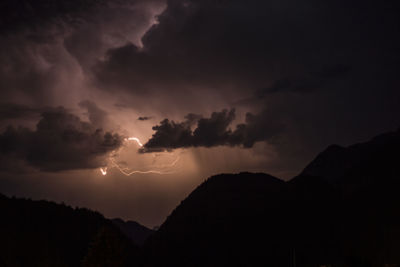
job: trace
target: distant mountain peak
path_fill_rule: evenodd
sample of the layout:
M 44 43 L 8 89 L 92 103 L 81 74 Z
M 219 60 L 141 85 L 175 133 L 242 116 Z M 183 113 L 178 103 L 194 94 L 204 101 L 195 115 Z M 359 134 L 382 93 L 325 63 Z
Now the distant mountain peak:
M 331 145 L 317 156 L 309 165 L 308 164 L 300 175 L 303 176 L 312 176 L 319 177 L 331 183 L 336 183 L 342 180 L 350 172 L 355 171 L 358 169 L 370 167 L 371 168 L 375 165 L 381 166 L 382 168 L 389 164 L 392 167 L 391 161 L 397 158 L 397 152 L 400 148 L 400 131 L 394 131 L 376 136 L 367 142 L 359 143 L 347 147 L 343 147 L 338 145 Z

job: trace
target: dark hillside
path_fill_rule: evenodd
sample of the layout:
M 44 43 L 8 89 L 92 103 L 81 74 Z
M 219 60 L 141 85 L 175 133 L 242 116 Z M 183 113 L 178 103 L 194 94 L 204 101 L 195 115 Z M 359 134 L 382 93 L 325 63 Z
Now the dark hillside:
M 304 214 L 308 214 L 306 220 L 294 225 L 296 233 L 300 234 L 302 229 L 308 229 L 308 237 L 315 237 L 322 236 L 313 223 L 325 228 L 324 235 L 328 238 L 323 242 L 314 242 L 314 246 L 329 252 L 328 262 L 342 262 L 367 266 L 366 264 L 380 266 L 387 263 L 400 263 L 400 203 L 400 158 L 397 153 L 400 149 L 400 131 L 380 135 L 367 142 L 346 147 L 332 146 L 317 156 L 315 160 L 308 165 L 301 174 L 289 183 L 295 188 L 296 194 L 292 196 L 296 201 L 296 210 Z M 310 250 L 302 255 L 306 259 L 315 258 L 315 253 Z M 298 246 L 303 248 L 306 237 L 301 235 L 296 239 L 301 242 Z
M 289 251 L 285 228 L 286 222 L 283 218 L 287 217 L 286 200 L 286 183 L 276 178 L 265 174 L 240 173 L 242 174 L 223 174 L 211 177 L 190 194 L 172 213 L 156 234 L 147 242 L 147 265 L 154 266 L 265 266 L 269 264 L 276 266 L 287 266 Z
M 224 174 L 211 177 L 190 194 L 173 212 L 159 230 L 146 244 L 144 252 L 144 266 L 294 266 L 317 266 L 329 264 L 333 266 L 383 266 L 387 264 L 400 264 L 400 170 L 400 158 L 397 154 L 400 149 L 400 132 L 382 134 L 367 142 L 347 147 L 331 146 L 310 163 L 300 175 L 286 183 L 269 175 L 244 173 L 234 175 Z
M 116 225 L 128 238 L 130 238 L 133 243 L 139 246 L 143 245 L 143 244 L 154 232 L 154 231 L 134 221 L 125 221 L 121 219 L 117 218 L 111 220 L 115 226 Z
M 121 264 L 111 265 L 114 266 L 125 266 L 129 264 L 129 258 L 135 253 L 135 249 L 131 244 L 111 222 L 98 213 L 85 209 L 78 208 L 74 209 L 65 205 L 46 201 L 35 201 L 24 199 L 8 198 L 1 195 L 0 202 L 1 218 L 0 223 L 0 234 L 1 238 L 0 247 L 0 266 L 101 266 L 111 266 L 106 264 L 102 265 L 93 264 L 100 255 L 107 257 L 111 260 L 120 259 Z M 110 242 L 102 239 L 104 232 L 108 235 Z M 110 243 L 107 248 L 103 246 L 104 242 Z

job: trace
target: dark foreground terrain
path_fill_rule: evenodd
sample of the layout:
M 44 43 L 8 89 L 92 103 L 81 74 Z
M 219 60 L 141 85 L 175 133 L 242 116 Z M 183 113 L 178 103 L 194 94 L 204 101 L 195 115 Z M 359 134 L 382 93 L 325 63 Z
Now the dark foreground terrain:
M 330 146 L 305 168 L 301 174 L 286 182 L 266 174 L 258 173 L 222 174 L 209 178 L 190 194 L 172 213 L 158 231 L 153 232 L 136 223 L 119 220 L 108 220 L 98 213 L 83 209 L 76 209 L 49 202 L 0 197 L 1 218 L 0 223 L 0 266 L 289 266 L 400 266 L 400 131 L 379 135 L 368 142 L 346 147 Z

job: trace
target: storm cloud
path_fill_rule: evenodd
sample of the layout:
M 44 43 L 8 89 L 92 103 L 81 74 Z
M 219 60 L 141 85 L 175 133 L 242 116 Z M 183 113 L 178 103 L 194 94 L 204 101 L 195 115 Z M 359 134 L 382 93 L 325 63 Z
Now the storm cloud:
M 109 0 L 59 1 L 41 1 L 25 0 L 17 1 L 7 0 L 0 3 L 0 40 L 2 47 L 0 54 L 0 88 L 3 97 L 0 102 L 10 102 L 38 107 L 43 105 L 52 106 L 57 105 L 70 106 L 75 105 L 82 100 L 81 92 L 86 92 L 93 87 L 91 80 L 92 67 L 103 57 L 107 50 L 131 43 L 140 46 L 142 36 L 153 23 L 155 14 L 161 11 L 165 2 L 156 0 L 146 1 Z
M 9 126 L 4 132 L 0 134 L 0 157 L 8 162 L 13 160 L 18 161 L 23 161 L 29 165 L 43 171 L 58 171 L 75 169 L 96 168 L 104 165 L 107 154 L 118 148 L 122 145 L 123 139 L 120 135 L 109 132 L 105 132 L 102 128 L 97 128 L 93 122 L 87 122 L 83 121 L 77 116 L 70 113 L 63 107 L 49 109 L 41 114 L 41 118 L 37 125 L 35 130 L 22 127 L 17 127 Z
M 286 130 L 277 148 L 284 154 L 301 161 L 311 157 L 320 150 L 331 143 L 352 143 L 381 131 L 395 127 L 398 122 L 392 114 L 400 114 L 400 110 L 395 103 L 400 100 L 396 70 L 399 66 L 400 56 L 397 48 L 400 44 L 397 32 L 399 4 L 395 1 L 378 2 L 352 1 L 312 1 L 300 2 L 291 0 L 277 1 L 231 1 L 169 0 L 166 10 L 158 17 L 158 21 L 142 38 L 143 48 L 130 44 L 108 50 L 107 54 L 94 68 L 94 76 L 99 87 L 106 91 L 117 91 L 128 96 L 125 101 L 134 105 L 147 101 L 160 100 L 154 104 L 163 112 L 167 112 L 174 108 L 186 113 L 218 110 L 222 106 L 236 108 L 238 116 L 246 113 L 257 114 L 267 109 L 269 116 L 259 116 L 260 120 L 267 118 L 262 124 L 265 129 L 272 120 L 285 124 Z M 247 146 L 251 146 L 253 134 L 249 134 Z M 179 127 L 168 122 L 164 126 Z M 239 134 L 238 140 L 243 139 Z
M 230 127 L 235 118 L 235 109 L 227 110 L 226 109 L 219 112 L 213 112 L 209 118 L 198 117 L 194 117 L 193 114 L 188 114 L 185 121 L 178 123 L 165 119 L 152 128 L 156 131 L 145 145 L 141 152 L 152 152 L 178 148 L 197 147 L 234 146 L 241 146 L 245 148 L 251 148 L 256 142 L 267 141 L 281 133 L 284 129 L 284 125 L 273 120 L 268 119 L 268 112 L 265 111 L 255 115 L 251 113 L 247 113 L 245 123 L 238 124 L 233 131 Z M 193 131 L 192 128 L 195 122 L 196 127 Z
M 271 84 L 271 86 L 255 91 L 255 97 L 264 98 L 271 94 L 280 93 L 296 93 L 300 94 L 309 93 L 324 87 L 329 84 L 332 85 L 335 83 L 335 80 L 341 78 L 349 73 L 352 67 L 346 65 L 338 64 L 337 65 L 327 66 L 318 71 L 309 73 L 299 77 L 287 77 L 277 80 Z
M 190 90 L 191 86 L 206 91 L 211 88 L 224 93 L 228 89 L 242 91 L 244 87 L 250 90 L 272 87 L 276 90 L 298 89 L 311 90 L 322 89 L 341 75 L 327 76 L 341 70 L 334 70 L 335 66 L 347 66 L 358 65 L 361 58 L 365 52 L 356 48 L 373 46 L 373 38 L 378 38 L 382 33 L 372 28 L 367 36 L 364 32 L 365 17 L 369 18 L 367 25 L 385 14 L 384 23 L 389 23 L 384 32 L 393 33 L 394 28 L 389 26 L 391 14 L 386 9 L 363 5 L 363 14 L 355 13 L 358 4 L 347 5 L 344 1 L 326 1 L 323 6 L 314 1 L 300 3 L 292 0 L 278 1 L 203 1 L 193 0 L 187 1 L 169 0 L 167 9 L 158 17 L 159 23 L 153 26 L 142 39 L 144 49 L 139 49 L 134 43 L 109 50 L 105 59 L 95 69 L 97 78 L 104 89 L 117 88 L 136 94 L 150 94 L 155 91 Z M 287 86 L 273 86 L 280 81 L 289 79 L 299 84 Z M 350 67 L 342 71 L 351 72 Z
M 12 103 L 2 103 L 4 104 L 0 104 L 0 121 L 7 120 L 9 120 L 21 118 L 34 118 L 45 110 L 42 108 L 33 108 L 25 105 Z
M 42 199 L 52 195 L 61 200 L 72 200 L 70 192 L 79 192 L 81 198 L 87 198 L 88 206 L 101 209 L 107 206 L 113 215 L 123 214 L 133 220 L 146 220 L 151 226 L 160 222 L 176 204 L 206 177 L 217 172 L 263 171 L 287 179 L 294 176 L 325 147 L 334 143 L 344 146 L 365 140 L 379 133 L 397 129 L 400 124 L 400 97 L 398 71 L 400 66 L 399 1 L 291 0 L 72 0 L 65 1 L 44 0 L 2 0 L 0 6 L 0 167 L 2 177 L 8 176 L 11 184 L 24 186 L 16 178 L 22 175 L 29 185 L 37 184 L 35 178 L 43 176 L 42 194 L 35 194 Z M 133 169 L 168 165 L 179 156 L 173 175 L 161 178 L 156 175 L 138 175 L 137 179 L 125 179 L 117 169 L 108 166 L 108 179 L 98 179 L 101 173 L 90 169 L 103 166 L 116 149 L 119 153 L 114 162 Z M 138 143 L 128 141 L 122 150 L 123 136 L 137 138 L 145 145 L 142 152 L 167 151 L 186 148 L 172 153 L 137 153 Z M 30 195 L 35 186 L 27 186 L 19 191 L 8 190 L 10 194 Z M 65 186 L 47 188 L 46 184 L 62 181 L 71 185 L 69 193 Z M 26 169 L 37 171 L 33 176 L 29 173 L 15 174 Z M 186 189 L 177 194 L 178 180 Z M 98 193 L 109 190 L 109 199 Z M 163 201 L 171 196 L 177 203 Z M 5 180 L 1 178 L 2 188 L 7 188 Z M 136 196 L 146 194 L 146 201 Z M 72 172 L 62 170 L 89 169 Z M 165 207 L 163 211 L 152 205 Z
M 152 117 L 146 116 L 142 116 L 138 117 L 138 120 L 141 121 L 146 121 L 152 119 Z

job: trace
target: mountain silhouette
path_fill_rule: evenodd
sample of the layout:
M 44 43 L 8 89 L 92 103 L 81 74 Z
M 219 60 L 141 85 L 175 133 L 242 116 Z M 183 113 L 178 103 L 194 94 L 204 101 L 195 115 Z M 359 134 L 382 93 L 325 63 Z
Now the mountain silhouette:
M 258 266 L 268 264 L 272 266 L 286 266 L 289 259 L 289 250 L 287 242 L 287 232 L 280 230 L 286 228 L 287 221 L 281 219 L 286 217 L 287 207 L 286 184 L 281 180 L 266 174 L 239 173 L 241 174 L 223 174 L 211 177 L 194 190 L 172 213 L 161 227 L 148 241 L 145 246 L 144 265 L 149 266 Z M 270 257 L 265 257 L 266 253 Z
M 72 208 L 63 204 L 58 204 L 46 201 L 35 201 L 24 199 L 9 198 L 0 194 L 0 208 L 1 212 L 0 227 L 0 266 L 4 267 L 13 266 L 40 266 L 131 266 L 132 260 L 137 254 L 137 248 L 120 232 L 118 228 L 100 214 L 87 209 L 77 208 Z
M 117 226 L 126 236 L 130 238 L 133 243 L 139 246 L 143 245 L 144 242 L 152 235 L 154 231 L 134 221 L 125 221 L 121 219 L 117 218 L 113 219 L 112 220 L 113 224 Z
M 378 136 L 367 142 L 345 147 L 334 145 L 329 147 L 319 155 L 296 177 L 286 182 L 265 174 L 240 173 L 235 175 L 224 174 L 211 177 L 190 194 L 172 213 L 161 227 L 145 244 L 143 266 L 329 266 L 385 266 L 385 264 L 400 264 L 400 209 L 399 162 L 400 135 L 398 131 Z
M 353 145 L 347 147 L 343 147 L 336 145 L 331 146 L 317 156 L 303 171 L 299 176 L 314 176 L 322 178 L 333 184 L 339 184 L 343 186 L 349 186 L 353 183 L 357 188 L 385 183 L 392 184 L 396 184 L 399 179 L 397 179 L 399 172 L 397 165 L 399 162 L 398 152 L 400 147 L 400 129 L 399 131 L 382 134 L 367 142 Z
M 296 207 L 297 215 L 308 213 L 308 218 L 300 221 L 296 226 L 295 231 L 298 236 L 299 246 L 305 248 L 303 230 L 308 229 L 309 236 L 318 236 L 311 224 L 312 221 L 319 221 L 318 225 L 324 228 L 329 242 L 320 242 L 318 247 L 330 253 L 329 257 L 325 256 L 326 261 L 357 266 L 383 266 L 383 264 L 400 264 L 400 173 L 399 168 L 400 158 L 398 154 L 400 147 L 400 131 L 380 135 L 367 142 L 357 144 L 347 147 L 331 146 L 317 156 L 304 170 L 300 175 L 289 182 L 295 189 L 297 195 L 291 197 L 296 200 Z M 310 250 L 303 254 L 305 262 L 315 257 L 314 251 Z
M 286 182 L 270 175 L 261 173 L 222 174 L 210 177 L 201 184 L 179 204 L 157 231 L 153 232 L 137 223 L 118 219 L 108 220 L 98 213 L 85 209 L 74 209 L 67 206 L 45 201 L 38 201 L 10 198 L 0 195 L 0 206 L 2 213 L 0 224 L 0 266 L 194 266 L 275 266 L 279 267 L 308 266 L 400 266 L 400 156 L 400 131 L 380 135 L 366 142 L 345 147 L 332 145 L 322 152 L 297 176 Z

